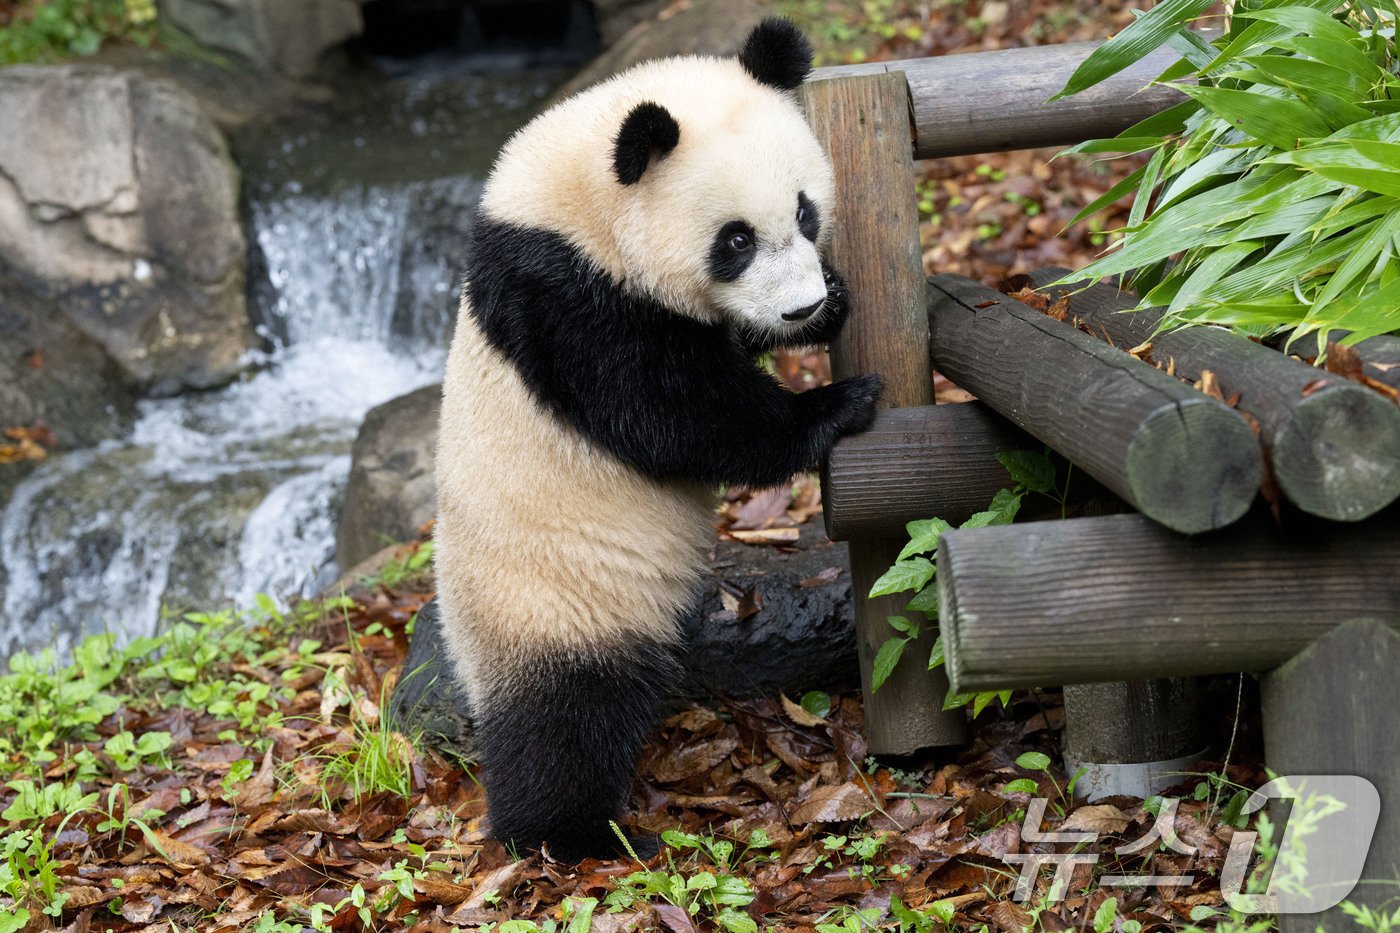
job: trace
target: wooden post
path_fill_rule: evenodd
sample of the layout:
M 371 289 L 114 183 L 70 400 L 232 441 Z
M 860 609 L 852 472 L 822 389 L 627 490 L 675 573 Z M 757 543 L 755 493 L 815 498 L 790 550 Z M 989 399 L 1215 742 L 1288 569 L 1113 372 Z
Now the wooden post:
M 1282 776 L 1340 774 L 1361 776 L 1374 784 L 1380 796 L 1380 820 L 1374 831 L 1361 882 L 1346 898 L 1354 903 L 1378 908 L 1387 901 L 1393 910 L 1400 871 L 1400 725 L 1400 632 L 1378 621 L 1355 621 L 1337 627 L 1262 680 L 1266 760 L 1271 770 Z M 1335 908 L 1323 914 L 1279 916 L 1281 933 L 1311 933 L 1316 929 L 1355 929 L 1351 921 Z
M 810 82 L 804 88 L 804 102 L 811 127 L 830 155 L 836 175 L 836 213 L 830 260 L 850 286 L 852 313 L 841 337 L 832 346 L 833 373 L 837 378 L 877 371 L 886 380 L 885 406 L 932 405 L 932 387 L 912 155 L 909 87 L 901 74 L 880 74 Z M 964 711 L 941 709 L 948 685 L 942 671 L 928 672 L 925 665 L 937 632 L 926 623 L 922 637 L 905 651 L 905 659 L 876 693 L 870 690 L 871 664 L 881 645 L 896 633 L 886 622 L 887 616 L 906 615 L 907 596 L 865 598 L 876 579 L 896 561 L 905 538 L 857 538 L 850 542 L 853 594 L 869 748 L 874 755 L 906 755 L 937 746 L 960 745 L 967 739 Z
M 1065 721 L 1064 753 L 1066 774 L 1083 773 L 1076 785 L 1076 795 L 1091 801 L 1123 794 L 1145 798 L 1181 781 L 1183 770 L 1204 751 L 1205 742 L 1200 725 L 1200 694 L 1195 678 L 1173 678 L 1146 681 L 1067 685 L 1063 690 Z
M 1162 310 L 1117 313 L 1138 306 L 1138 297 L 1103 283 L 1071 295 L 1068 312 L 1124 350 L 1151 342 L 1151 357 L 1164 365 L 1173 360 L 1176 374 L 1195 381 L 1209 370 L 1227 399 L 1238 392 L 1238 407 L 1256 418 L 1275 478 L 1286 497 L 1308 513 L 1337 521 L 1358 521 L 1376 513 L 1400 496 L 1400 410 L 1383 395 L 1344 378 L 1304 364 L 1222 328 L 1197 326 L 1162 334 L 1155 333 Z M 1065 270 L 1045 269 L 1031 273 L 1032 283 L 1040 287 L 1067 274 Z M 1058 294 L 1081 287 L 1076 285 L 1051 289 Z

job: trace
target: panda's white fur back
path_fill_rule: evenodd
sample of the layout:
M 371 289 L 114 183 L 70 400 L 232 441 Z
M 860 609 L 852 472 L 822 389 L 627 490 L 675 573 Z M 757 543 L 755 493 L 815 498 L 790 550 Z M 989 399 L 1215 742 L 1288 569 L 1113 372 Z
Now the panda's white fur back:
M 714 492 L 696 484 L 652 481 L 562 424 L 533 398 L 510 362 L 488 343 L 473 319 L 465 289 L 446 369 L 437 462 L 440 511 L 437 527 L 439 588 L 449 645 L 470 692 L 483 677 L 510 676 L 511 661 L 547 650 L 603 649 L 637 635 L 649 638 L 674 638 L 673 620 L 690 599 L 713 533 Z M 683 127 L 681 144 L 656 169 L 655 183 L 668 197 L 650 209 L 680 213 L 697 227 L 718 226 L 726 217 L 709 215 L 704 189 L 720 176 L 733 186 L 778 174 L 829 179 L 830 169 L 791 93 L 760 85 L 734 60 L 692 56 L 643 63 L 567 99 L 534 119 L 506 143 L 483 194 L 480 210 L 490 219 L 559 232 L 612 277 L 704 320 L 710 315 L 696 301 L 694 248 L 661 235 L 668 227 L 638 214 L 613 172 L 609 142 L 629 110 L 641 100 L 655 101 L 671 111 Z M 756 143 L 736 152 L 715 151 L 709 143 L 739 128 Z M 835 196 L 828 181 L 808 193 L 829 218 Z M 763 214 L 768 191 L 736 192 Z M 626 263 L 626 250 L 650 254 L 648 261 Z M 668 186 L 663 172 L 698 184 Z M 765 171 L 752 164 L 755 157 L 777 162 Z M 650 281 L 636 281 L 639 270 L 656 272 Z M 462 624 L 477 629 L 477 638 L 465 639 Z M 500 653 L 491 660 L 480 658 L 488 645 Z M 686 270 L 678 282 L 667 278 L 671 270 Z
M 586 655 L 636 638 L 673 640 L 675 619 L 690 598 L 713 534 L 715 493 L 697 484 L 665 484 L 652 480 L 586 440 L 535 402 L 511 363 L 489 344 L 465 308 L 458 322 L 447 365 L 436 462 L 439 508 L 436 530 L 438 590 L 447 642 L 470 693 L 490 678 L 511 678 L 518 661 L 561 651 Z

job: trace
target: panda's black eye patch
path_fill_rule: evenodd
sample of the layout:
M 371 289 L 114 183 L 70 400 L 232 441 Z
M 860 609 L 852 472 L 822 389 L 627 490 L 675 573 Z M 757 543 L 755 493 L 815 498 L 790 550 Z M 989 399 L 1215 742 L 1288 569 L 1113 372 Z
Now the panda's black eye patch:
M 736 220 L 722 226 L 713 240 L 709 256 L 709 266 L 711 274 L 717 281 L 728 282 L 736 280 L 751 264 L 756 253 L 757 239 L 752 227 L 744 221 Z
M 798 206 L 796 218 L 799 229 L 803 236 L 813 242 L 817 240 L 820 227 L 820 217 L 818 209 L 805 194 L 805 192 L 798 192 Z

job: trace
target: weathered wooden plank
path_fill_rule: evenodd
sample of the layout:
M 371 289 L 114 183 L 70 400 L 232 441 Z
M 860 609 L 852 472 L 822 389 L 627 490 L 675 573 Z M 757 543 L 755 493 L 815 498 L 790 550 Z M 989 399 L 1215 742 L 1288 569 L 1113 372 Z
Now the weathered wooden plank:
M 1272 669 L 1339 624 L 1360 618 L 1400 626 L 1400 513 L 1392 509 L 1363 523 L 1342 524 L 1301 519 L 1285 532 L 1257 514 L 1225 530 L 1189 539 L 1175 534 L 1136 514 L 955 531 L 941 537 L 937 562 L 942 624 L 950 678 L 959 692 Z
M 1180 57 L 1166 47 L 1082 94 L 1052 103 L 1047 100 L 1061 89 L 1069 77 L 1099 43 L 1084 42 L 822 68 L 813 73 L 812 80 L 895 72 L 905 75 L 911 91 L 915 157 L 922 159 L 1007 150 L 1069 145 L 1093 138 L 1109 137 L 1185 99 L 1181 93 L 1167 86 L 1150 86 L 1153 79 Z
M 1177 374 L 1197 381 L 1206 370 L 1214 375 L 1227 399 L 1239 392 L 1238 407 L 1256 418 L 1273 473 L 1286 497 L 1306 512 L 1333 520 L 1354 521 L 1373 515 L 1400 496 L 1400 408 L 1375 391 L 1307 365 L 1218 327 L 1194 327 L 1154 336 L 1162 312 L 1154 310 L 1125 314 L 1117 312 L 1137 306 L 1137 297 L 1104 283 L 1070 295 L 1070 313 L 1084 320 L 1092 332 L 1104 332 L 1119 347 L 1130 348 L 1152 341 L 1151 357 L 1164 363 L 1172 360 Z M 1068 273 L 1060 269 L 1043 269 L 1030 275 L 1039 288 Z M 1080 287 L 1049 289 L 1058 295 Z
M 1400 879 L 1400 767 L 1400 677 L 1400 633 L 1379 623 L 1359 621 L 1339 626 L 1263 679 L 1262 690 L 1266 760 L 1271 770 L 1281 775 L 1355 775 L 1368 779 L 1380 794 L 1380 815 L 1365 862 L 1361 881 L 1346 898 L 1353 903 L 1378 908 L 1387 903 L 1393 908 L 1396 886 Z M 1322 914 L 1279 916 L 1281 933 L 1309 933 L 1316 929 L 1340 930 L 1354 927 L 1352 921 L 1335 908 Z M 1329 867 L 1322 858 L 1308 860 L 1312 871 L 1325 874 Z M 1347 832 L 1345 843 L 1358 846 L 1358 831 Z M 1319 895 L 1330 893 L 1317 877 L 1312 878 Z M 1308 840 L 1315 851 L 1319 839 Z
M 1195 533 L 1226 526 L 1247 512 L 1261 477 L 1261 457 L 1256 437 L 1239 414 L 1179 381 L 1025 305 L 969 279 L 944 274 L 930 279 L 930 316 L 934 362 L 938 370 L 1028 432 L 1050 445 L 1141 512 L 1177 531 Z
M 1039 443 L 979 402 L 884 410 L 869 431 L 842 440 L 831 453 L 822 476 L 827 536 L 835 540 L 868 535 L 898 535 L 908 521 L 936 516 L 957 524 L 984 508 L 997 491 L 1013 483 L 996 458 L 997 452 L 1040 448 Z
M 884 406 L 928 405 L 933 402 L 914 178 L 911 154 L 908 86 L 900 73 L 810 81 L 803 88 L 804 105 L 813 130 L 830 153 L 836 176 L 837 205 L 830 259 L 850 286 L 852 312 L 842 335 L 831 347 L 833 372 L 837 378 L 868 372 L 880 372 L 886 383 Z M 880 575 L 895 561 L 904 543 L 902 538 L 854 538 L 850 544 L 857 636 L 864 688 L 868 746 L 873 754 L 910 754 L 925 748 L 962 744 L 967 737 L 964 712 L 941 709 L 947 687 L 945 675 L 930 676 L 917 662 L 900 666 L 877 693 L 870 690 L 871 665 L 880 646 L 895 634 L 885 619 L 904 613 L 905 598 L 864 598 Z M 927 656 L 938 631 L 930 623 L 919 643 L 909 648 L 912 657 Z

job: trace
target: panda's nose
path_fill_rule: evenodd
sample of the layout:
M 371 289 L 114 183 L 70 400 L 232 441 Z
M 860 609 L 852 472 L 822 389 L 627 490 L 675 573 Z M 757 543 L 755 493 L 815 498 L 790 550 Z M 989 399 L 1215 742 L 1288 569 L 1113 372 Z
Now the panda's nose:
M 806 307 L 783 313 L 781 316 L 785 321 L 796 322 L 807 319 L 820 309 L 825 302 L 825 298 Z

